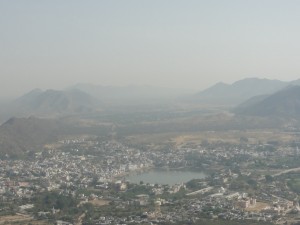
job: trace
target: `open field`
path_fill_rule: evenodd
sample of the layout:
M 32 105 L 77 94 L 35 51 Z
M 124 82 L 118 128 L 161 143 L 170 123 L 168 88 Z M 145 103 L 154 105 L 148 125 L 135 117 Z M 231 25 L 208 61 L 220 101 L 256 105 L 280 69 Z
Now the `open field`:
M 245 131 L 233 130 L 231 131 L 210 131 L 196 132 L 182 133 L 176 132 L 162 133 L 142 135 L 136 135 L 128 137 L 127 140 L 132 143 L 136 144 L 159 143 L 172 143 L 178 146 L 185 144 L 200 144 L 204 141 L 211 142 L 224 142 L 228 143 L 237 144 L 241 142 L 241 138 L 246 138 L 248 144 L 266 143 L 269 141 L 276 141 L 285 143 L 292 141 L 299 141 L 300 137 L 296 134 L 292 133 L 283 132 L 276 130 L 253 130 Z
M 271 141 L 287 142 L 299 139 L 294 134 L 290 133 L 286 133 L 275 130 L 262 130 L 240 131 L 233 130 L 231 131 L 222 132 L 220 131 L 210 131 L 197 133 L 186 135 L 179 135 L 171 140 L 177 145 L 181 145 L 187 143 L 202 143 L 203 141 L 214 142 L 224 142 L 236 144 L 240 143 L 241 138 L 247 138 L 247 143 L 251 144 L 264 143 Z

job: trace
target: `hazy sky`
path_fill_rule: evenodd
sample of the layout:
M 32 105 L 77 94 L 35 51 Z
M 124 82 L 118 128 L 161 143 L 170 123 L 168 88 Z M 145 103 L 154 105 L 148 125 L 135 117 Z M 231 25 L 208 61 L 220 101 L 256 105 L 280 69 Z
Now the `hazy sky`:
M 221 80 L 228 83 L 247 77 L 260 77 L 285 80 L 300 79 L 300 1 L 296 0 L 181 0 L 58 0 L 0 0 L 0 96 L 21 94 L 33 88 L 63 88 L 80 82 L 110 85 L 142 84 L 171 87 L 191 88 L 199 91 Z

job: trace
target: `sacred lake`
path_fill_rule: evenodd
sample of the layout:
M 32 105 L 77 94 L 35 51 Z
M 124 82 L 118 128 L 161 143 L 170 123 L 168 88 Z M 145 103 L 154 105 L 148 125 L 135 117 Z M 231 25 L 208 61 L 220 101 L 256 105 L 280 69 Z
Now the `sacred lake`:
M 193 179 L 200 179 L 206 177 L 206 175 L 204 172 L 191 170 L 175 170 L 155 169 L 151 169 L 151 170 L 134 173 L 132 173 L 126 176 L 126 180 L 130 181 L 132 183 L 139 183 L 142 181 L 143 183 L 158 184 L 167 184 L 172 185 L 180 183 L 184 183 L 189 181 Z

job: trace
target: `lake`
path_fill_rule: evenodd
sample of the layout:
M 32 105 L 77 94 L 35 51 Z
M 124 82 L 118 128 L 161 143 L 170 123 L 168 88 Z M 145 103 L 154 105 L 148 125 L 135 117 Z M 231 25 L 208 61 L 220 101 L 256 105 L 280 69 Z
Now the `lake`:
M 198 179 L 206 177 L 206 174 L 202 172 L 198 171 L 182 170 L 163 170 L 153 169 L 153 170 L 141 172 L 142 173 L 132 173 L 127 176 L 126 175 L 126 180 L 130 181 L 132 183 L 140 183 L 141 180 L 145 183 L 156 184 L 167 184 L 172 185 L 184 182 L 184 183 L 189 181 L 193 179 Z

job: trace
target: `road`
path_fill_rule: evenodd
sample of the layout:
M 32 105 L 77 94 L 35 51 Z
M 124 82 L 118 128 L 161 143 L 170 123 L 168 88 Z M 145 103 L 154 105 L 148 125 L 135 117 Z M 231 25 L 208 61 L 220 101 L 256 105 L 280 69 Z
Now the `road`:
M 284 170 L 280 172 L 273 175 L 272 176 L 274 177 L 279 176 L 283 174 L 285 174 L 291 172 L 295 172 L 300 171 L 300 167 L 296 168 L 295 168 Z

